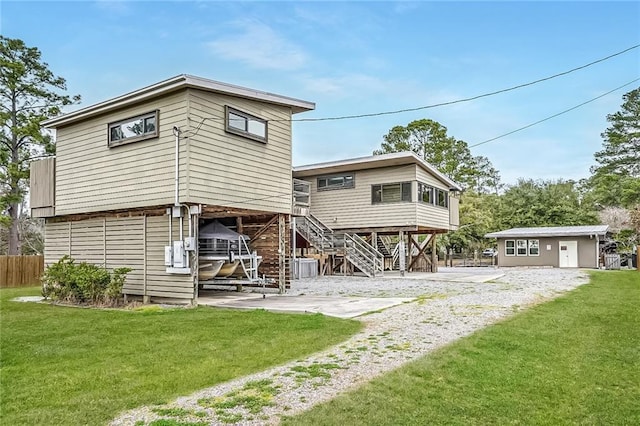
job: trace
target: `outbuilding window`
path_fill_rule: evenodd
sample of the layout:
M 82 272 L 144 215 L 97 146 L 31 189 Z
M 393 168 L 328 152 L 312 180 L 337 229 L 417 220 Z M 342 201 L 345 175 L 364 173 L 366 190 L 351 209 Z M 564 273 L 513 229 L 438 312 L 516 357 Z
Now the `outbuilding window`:
M 517 256 L 526 256 L 527 254 L 527 240 L 517 240 L 516 243 L 516 252 Z
M 230 133 L 261 142 L 266 143 L 267 141 L 267 120 L 255 116 L 228 106 L 225 106 L 225 130 Z
M 506 240 L 505 243 L 505 255 L 508 256 L 515 256 L 515 240 Z
M 528 255 L 531 256 L 538 256 L 539 254 L 539 240 L 528 240 Z
M 153 138 L 158 137 L 158 110 L 152 112 L 129 118 L 108 124 L 108 146 L 112 147 L 128 143 L 136 142 Z

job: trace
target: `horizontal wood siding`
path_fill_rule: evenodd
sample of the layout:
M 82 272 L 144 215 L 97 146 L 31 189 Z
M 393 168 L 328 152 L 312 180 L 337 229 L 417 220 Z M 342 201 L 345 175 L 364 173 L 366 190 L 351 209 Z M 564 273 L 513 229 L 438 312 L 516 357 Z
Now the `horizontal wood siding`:
M 450 212 L 448 208 L 441 207 L 418 202 L 417 212 L 418 222 L 418 226 L 446 230 L 450 230 Z M 448 191 L 449 190 L 448 186 L 443 183 L 421 167 L 416 167 L 416 174 L 418 182 L 424 183 L 430 186 Z M 415 195 L 417 198 L 417 187 Z
M 140 291 L 143 290 L 144 276 L 144 215 L 139 217 L 123 218 L 114 218 L 108 217 L 103 220 L 106 225 L 106 239 L 103 243 L 103 247 L 106 247 L 106 267 L 112 270 L 116 268 L 128 267 L 133 269 L 128 274 L 122 291 L 126 294 L 141 294 Z
M 311 183 L 311 212 L 328 226 L 334 229 L 346 229 L 416 225 L 416 202 L 404 202 L 384 204 L 372 204 L 371 199 L 372 185 L 377 184 L 394 183 L 410 181 L 414 182 L 416 178 L 415 165 L 407 165 L 405 166 L 393 167 L 356 171 L 354 188 L 321 191 L 317 190 L 317 176 L 303 178 Z M 416 191 L 414 183 L 413 191 Z
M 252 101 L 234 97 L 209 93 L 193 89 L 189 93 L 189 118 L 191 128 L 200 128 L 189 140 L 189 201 L 207 204 L 273 212 L 290 213 L 292 192 L 291 143 L 291 108 Z M 270 121 L 268 123 L 268 140 L 266 144 L 225 132 L 224 108 L 226 105 Z
M 59 222 L 53 223 L 47 220 L 45 224 L 45 242 L 44 247 L 45 265 L 47 266 L 56 262 L 65 255 L 70 255 L 70 233 L 69 222 Z
M 175 139 L 172 127 L 177 126 L 187 133 L 186 106 L 186 91 L 181 91 L 156 100 L 57 129 L 56 143 L 57 147 L 55 199 L 57 215 L 129 208 L 173 203 L 174 195 Z M 109 123 L 152 111 L 159 110 L 159 138 L 152 139 L 109 148 L 107 144 L 107 127 Z M 186 194 L 186 143 L 181 143 L 181 193 Z
M 30 197 L 30 205 L 33 217 L 49 217 L 55 214 L 54 208 L 55 204 L 55 158 L 48 158 L 35 161 L 30 163 L 30 187 L 29 191 Z

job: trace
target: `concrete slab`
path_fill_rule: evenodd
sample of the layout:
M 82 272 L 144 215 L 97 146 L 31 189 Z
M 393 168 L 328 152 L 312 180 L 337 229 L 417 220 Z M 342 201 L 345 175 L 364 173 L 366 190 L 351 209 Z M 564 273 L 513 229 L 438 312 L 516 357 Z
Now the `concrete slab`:
M 23 297 L 18 297 L 10 300 L 20 302 L 40 302 L 44 300 L 44 297 L 40 296 L 21 296 Z
M 296 296 L 280 295 L 262 295 L 253 293 L 236 293 L 236 296 L 225 294 L 199 297 L 198 301 L 199 305 L 213 306 L 238 309 L 263 309 L 276 312 L 305 313 L 319 313 L 330 316 L 342 318 L 353 318 L 369 312 L 385 309 L 400 304 L 416 300 L 412 298 L 376 298 L 354 297 L 311 296 L 301 295 Z
M 385 271 L 382 278 L 395 279 L 406 279 L 417 280 L 455 282 L 481 283 L 497 279 L 505 275 L 503 272 L 494 268 L 439 268 L 438 272 L 434 273 L 426 272 L 409 272 L 402 276 L 399 271 Z

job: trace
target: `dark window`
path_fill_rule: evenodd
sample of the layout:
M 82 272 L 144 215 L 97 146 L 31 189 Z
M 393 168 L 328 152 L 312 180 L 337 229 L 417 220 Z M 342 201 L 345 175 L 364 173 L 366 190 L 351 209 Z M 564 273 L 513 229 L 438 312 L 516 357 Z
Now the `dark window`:
M 443 207 L 448 207 L 448 192 L 444 190 L 438 189 L 437 190 L 437 194 L 436 205 Z
M 354 174 L 350 174 L 336 175 L 330 176 L 326 176 L 317 178 L 317 189 L 320 190 L 341 189 L 352 188 L 354 187 Z
M 108 146 L 111 147 L 123 144 L 154 138 L 158 136 L 158 111 L 154 111 L 149 113 L 108 124 Z
M 528 240 L 528 255 L 531 256 L 538 256 L 539 254 L 539 240 Z
M 435 189 L 432 187 L 422 183 L 418 183 L 418 200 L 424 203 L 429 204 L 434 204 L 434 198 L 435 200 L 434 193 Z
M 515 240 L 506 240 L 505 243 L 505 255 L 508 256 L 515 256 Z
M 517 244 L 516 246 L 517 250 L 516 254 L 518 255 L 516 256 L 526 256 L 527 254 L 527 240 L 517 240 Z
M 267 142 L 267 121 L 258 117 L 252 115 L 235 109 L 225 105 L 225 129 L 227 132 L 265 143 Z
M 411 189 L 411 182 L 403 182 L 401 183 L 372 185 L 372 204 L 381 203 L 408 202 L 412 202 Z

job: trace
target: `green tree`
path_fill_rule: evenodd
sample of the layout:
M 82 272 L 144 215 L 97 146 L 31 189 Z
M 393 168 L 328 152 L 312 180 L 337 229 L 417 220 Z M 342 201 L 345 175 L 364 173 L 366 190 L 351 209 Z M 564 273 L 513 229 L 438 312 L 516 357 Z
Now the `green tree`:
M 406 126 L 395 126 L 384 137 L 380 149 L 373 152 L 377 155 L 395 152 L 412 151 L 450 178 L 458 183 L 466 189 L 472 189 L 478 192 L 497 192 L 500 184 L 499 174 L 486 157 L 472 155 L 466 142 L 447 135 L 447 128 L 435 121 L 428 119 L 422 119 L 411 122 Z
M 509 187 L 501 197 L 501 201 L 495 219 L 496 228 L 505 229 L 517 227 L 585 225 L 598 223 L 598 219 L 593 206 L 583 203 L 579 187 L 574 181 L 537 181 L 529 179 L 520 179 L 517 184 Z
M 54 75 L 49 69 L 47 63 L 41 61 L 41 53 L 37 48 L 27 47 L 22 40 L 0 37 L 0 209 L 3 218 L 2 223 L 8 227 L 8 254 L 20 254 L 20 242 L 19 227 L 20 207 L 28 188 L 29 160 L 47 153 L 54 153 L 54 147 L 51 137 L 41 131 L 41 121 L 60 114 L 62 107 L 79 102 L 80 96 L 68 96 L 57 92 L 66 89 L 65 79 Z
M 590 192 L 589 196 L 592 203 L 607 206 L 614 206 L 631 207 L 640 201 L 640 87 L 624 95 L 621 110 L 606 117 L 610 125 L 602 134 L 603 142 L 603 149 L 595 153 L 596 165 L 591 168 L 592 175 L 588 182 Z

